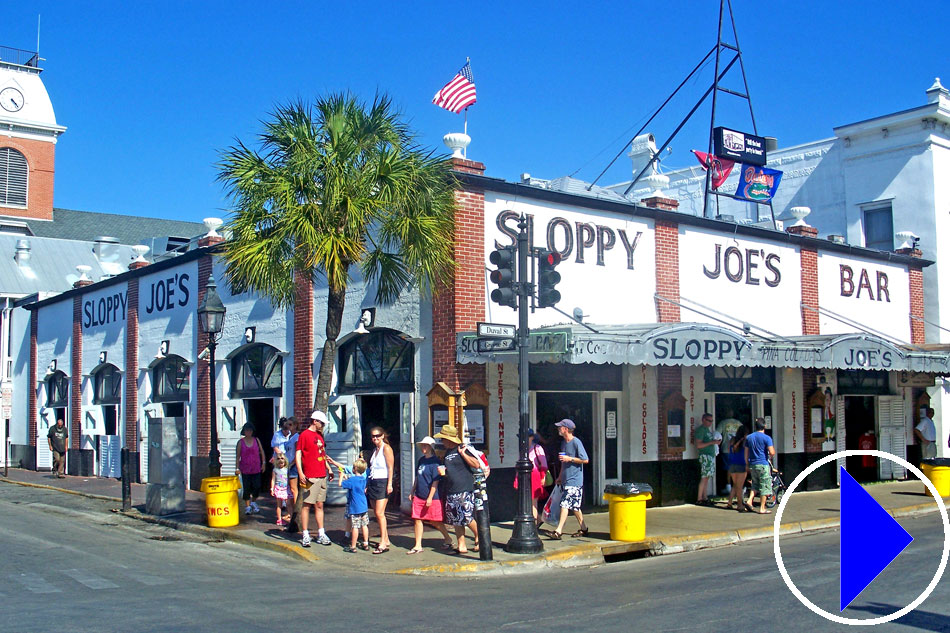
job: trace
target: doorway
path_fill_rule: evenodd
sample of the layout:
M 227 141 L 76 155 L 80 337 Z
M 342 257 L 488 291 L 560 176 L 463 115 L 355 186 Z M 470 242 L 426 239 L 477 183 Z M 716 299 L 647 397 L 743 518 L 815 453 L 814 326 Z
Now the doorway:
M 379 395 L 364 395 L 359 397 L 359 401 L 361 432 L 361 454 L 368 464 L 375 450 L 371 437 L 370 429 L 377 426 L 381 427 L 387 435 L 389 443 L 393 451 L 394 459 L 393 486 L 394 490 L 389 499 L 398 506 L 402 498 L 400 482 L 400 394 L 381 394 Z
M 583 467 L 584 479 L 583 491 L 585 509 L 594 505 L 601 499 L 601 494 L 593 495 L 593 472 L 594 450 L 593 433 L 594 393 L 586 392 L 536 392 L 535 420 L 537 429 L 542 429 L 542 435 L 554 443 L 553 454 L 556 458 L 560 445 L 560 440 L 557 435 L 555 423 L 566 418 L 572 420 L 576 426 L 574 434 L 581 441 L 592 461 Z M 558 470 L 552 474 L 557 477 Z
M 273 451 L 271 444 L 274 433 L 275 422 L 274 417 L 274 400 L 271 398 L 245 399 L 246 407 L 247 422 L 253 425 L 255 437 L 260 440 L 265 456 L 265 466 L 262 476 L 262 482 L 269 482 L 272 470 L 272 465 L 270 461 Z
M 875 432 L 875 398 L 871 396 L 845 396 L 845 449 L 850 450 L 861 449 L 862 439 L 865 443 L 869 438 L 873 438 L 873 447 L 878 448 Z M 866 456 L 850 456 L 846 458 L 845 468 L 850 475 L 860 482 L 877 481 L 877 457 Z
M 715 395 L 715 413 L 714 430 L 722 435 L 723 441 L 720 445 L 719 456 L 716 461 L 716 491 L 721 494 L 728 494 L 729 482 L 727 463 L 729 447 L 728 443 L 738 428 L 737 423 L 745 426 L 747 432 L 754 431 L 753 394 L 721 393 Z M 766 430 L 767 434 L 771 435 L 771 430 Z

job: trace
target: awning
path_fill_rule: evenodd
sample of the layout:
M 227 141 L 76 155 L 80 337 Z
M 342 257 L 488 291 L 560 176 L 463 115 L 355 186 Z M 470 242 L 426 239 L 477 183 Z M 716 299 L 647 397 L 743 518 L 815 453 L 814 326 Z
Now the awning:
M 744 335 L 724 327 L 709 324 L 680 322 L 671 324 L 653 324 L 610 326 L 591 325 L 596 332 L 579 325 L 532 330 L 529 351 L 530 362 L 543 362 L 685 366 L 784 367 L 826 369 L 863 369 L 922 372 L 938 374 L 950 374 L 950 353 L 946 350 L 918 349 L 898 345 L 872 334 L 858 333 L 830 335 L 787 337 L 769 339 L 750 334 Z M 475 333 L 458 333 L 457 338 L 457 362 L 462 363 L 511 363 L 517 361 L 517 351 L 478 353 Z

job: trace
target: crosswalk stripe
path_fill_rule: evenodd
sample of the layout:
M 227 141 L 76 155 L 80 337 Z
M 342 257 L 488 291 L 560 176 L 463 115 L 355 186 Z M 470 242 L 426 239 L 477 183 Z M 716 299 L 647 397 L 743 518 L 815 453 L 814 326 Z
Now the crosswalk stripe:
M 34 573 L 25 573 L 21 574 L 15 574 L 11 576 L 12 579 L 22 585 L 28 590 L 34 593 L 60 593 L 61 590 L 52 585 L 40 576 Z
M 98 590 L 103 589 L 109 589 L 118 588 L 118 585 L 96 575 L 85 571 L 74 569 L 62 571 L 64 574 L 89 588 Z

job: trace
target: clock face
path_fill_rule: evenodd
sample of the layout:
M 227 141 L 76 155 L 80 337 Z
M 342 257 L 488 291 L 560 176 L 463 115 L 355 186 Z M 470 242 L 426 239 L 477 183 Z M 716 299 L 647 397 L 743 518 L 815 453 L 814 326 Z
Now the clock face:
M 0 90 L 0 105 L 5 110 L 11 112 L 17 112 L 24 106 L 24 96 L 16 87 L 7 87 Z

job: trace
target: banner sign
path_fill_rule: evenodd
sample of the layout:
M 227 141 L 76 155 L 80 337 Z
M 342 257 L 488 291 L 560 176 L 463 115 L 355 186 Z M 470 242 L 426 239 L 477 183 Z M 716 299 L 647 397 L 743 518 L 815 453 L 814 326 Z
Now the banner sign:
M 736 163 L 734 161 L 714 156 L 695 150 L 691 150 L 695 155 L 705 170 L 712 168 L 711 179 L 712 188 L 717 189 L 726 181 Z
M 738 187 L 735 195 L 739 198 L 757 202 L 768 202 L 773 198 L 781 180 L 783 172 L 767 168 L 744 164 L 741 168 Z
M 717 126 L 714 130 L 714 154 L 719 157 L 742 163 L 759 166 L 764 166 L 766 162 L 765 138 L 740 132 Z

